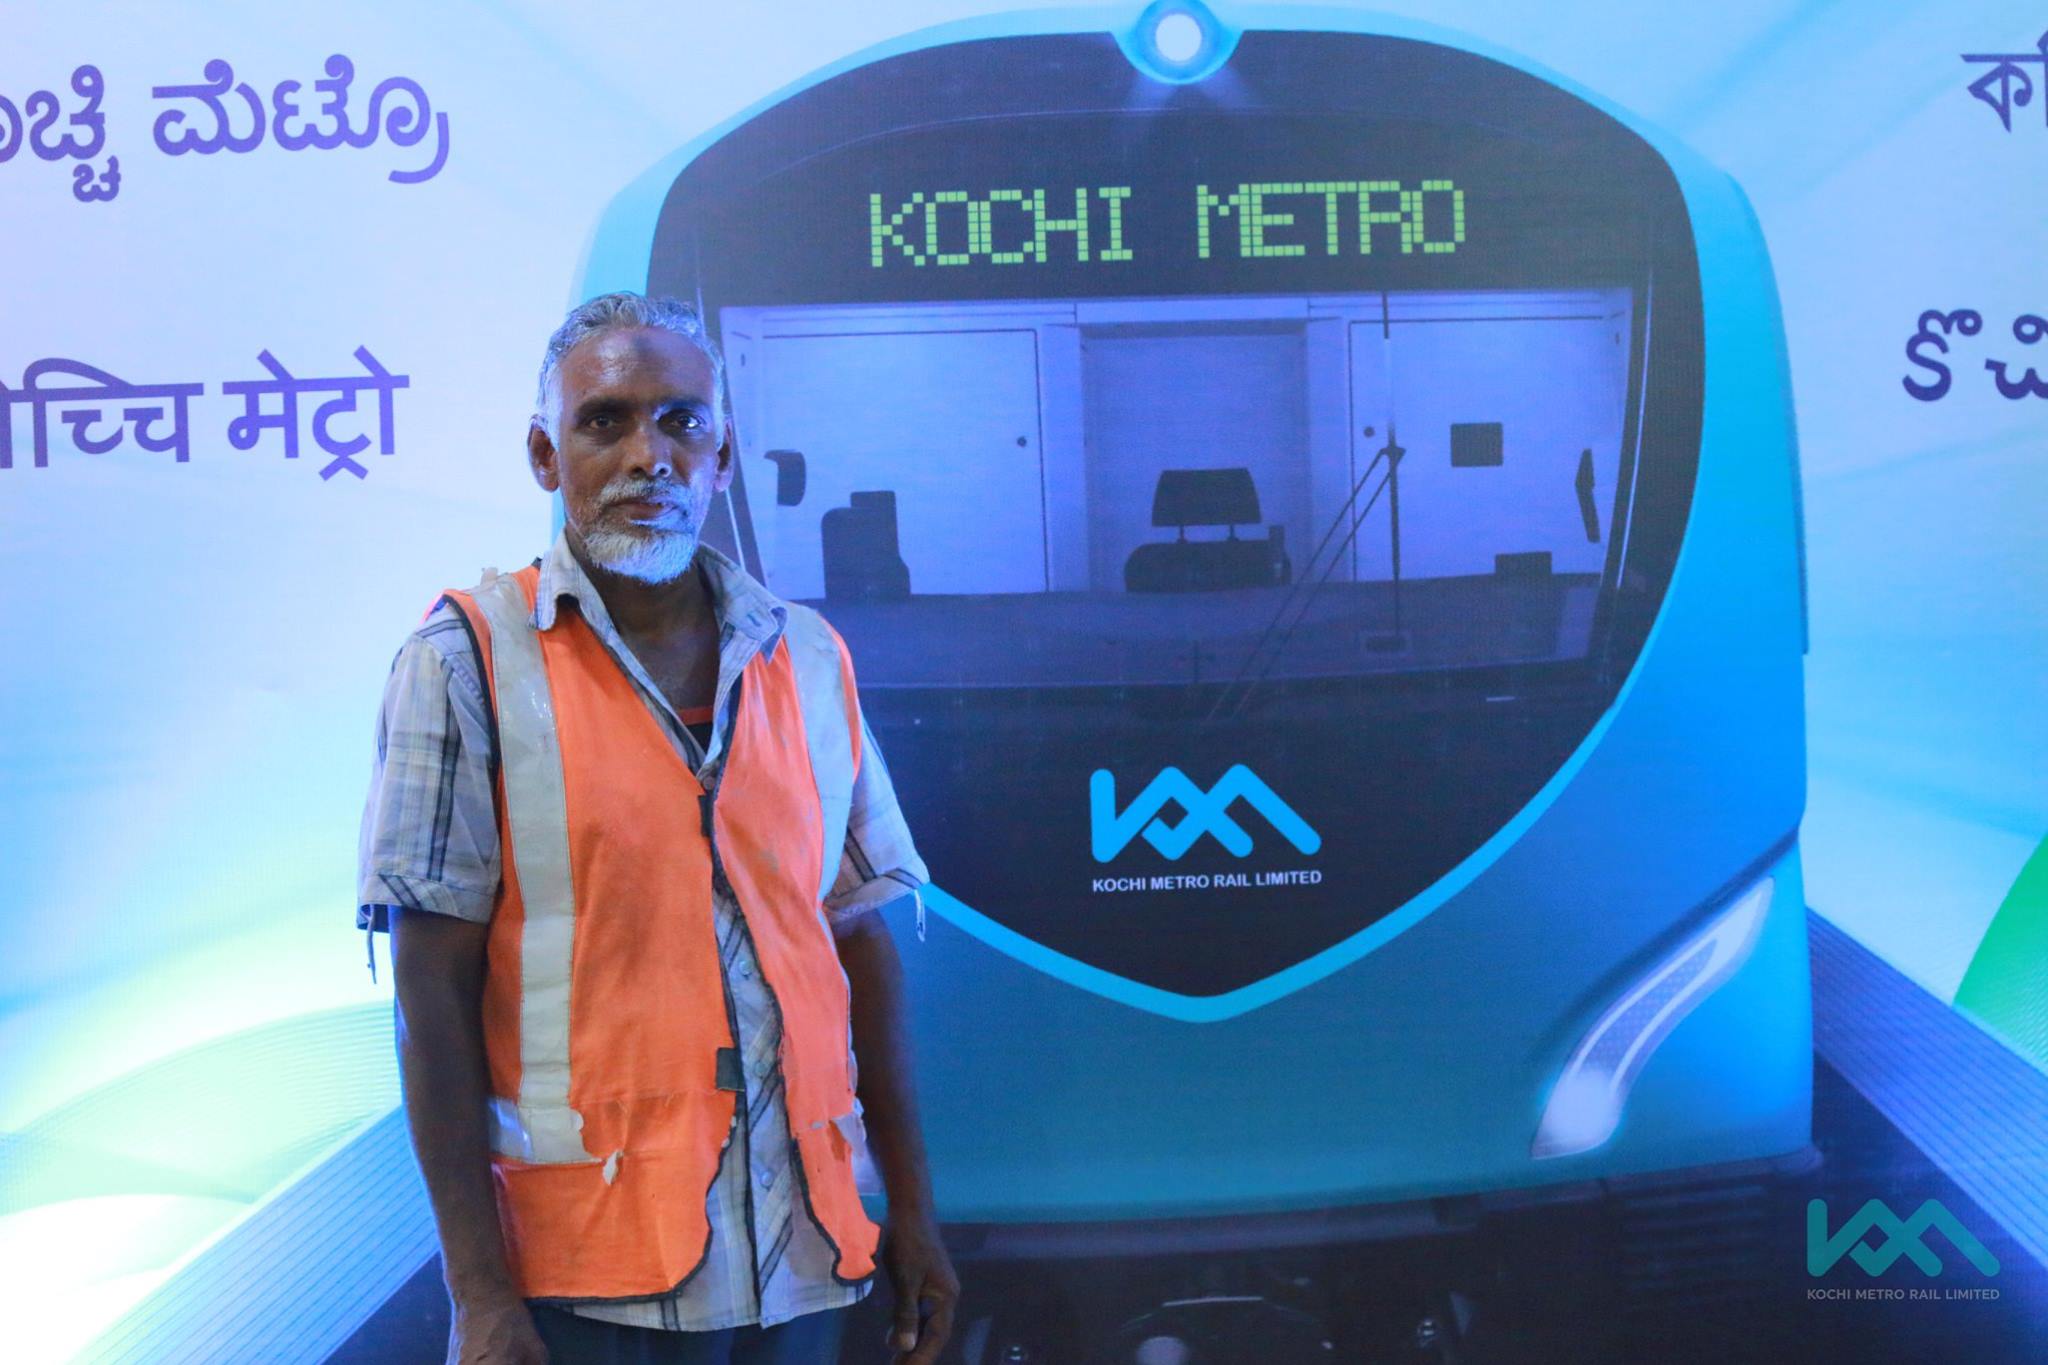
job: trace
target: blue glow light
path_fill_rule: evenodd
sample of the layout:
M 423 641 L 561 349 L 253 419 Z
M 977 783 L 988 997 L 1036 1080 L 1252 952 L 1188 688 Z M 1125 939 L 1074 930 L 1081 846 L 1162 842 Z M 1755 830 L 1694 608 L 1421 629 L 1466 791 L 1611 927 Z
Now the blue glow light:
M 1162 82 L 1181 84 L 1197 82 L 1215 73 L 1229 57 L 1237 38 L 1199 0 L 1156 0 L 1142 12 L 1133 27 L 1117 36 L 1128 58 L 1144 74 Z
M 1193 64 L 1206 44 L 1206 37 L 1199 23 L 1192 15 L 1177 11 L 1163 16 L 1154 27 L 1153 40 L 1155 48 L 1164 60 L 1176 66 L 1184 66 Z

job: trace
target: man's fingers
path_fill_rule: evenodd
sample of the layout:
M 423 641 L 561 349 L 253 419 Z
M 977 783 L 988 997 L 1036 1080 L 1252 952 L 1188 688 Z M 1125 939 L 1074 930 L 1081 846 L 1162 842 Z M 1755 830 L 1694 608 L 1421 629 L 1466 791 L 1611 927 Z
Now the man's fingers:
M 954 1301 L 948 1297 L 940 1299 L 925 1322 L 921 1336 L 912 1354 L 907 1359 L 904 1365 L 933 1365 L 951 1335 Z
M 923 1286 L 923 1276 L 919 1275 L 914 1284 L 902 1280 L 897 1283 L 893 1323 L 888 1344 L 897 1352 L 909 1352 L 918 1346 L 920 1334 L 919 1296 Z

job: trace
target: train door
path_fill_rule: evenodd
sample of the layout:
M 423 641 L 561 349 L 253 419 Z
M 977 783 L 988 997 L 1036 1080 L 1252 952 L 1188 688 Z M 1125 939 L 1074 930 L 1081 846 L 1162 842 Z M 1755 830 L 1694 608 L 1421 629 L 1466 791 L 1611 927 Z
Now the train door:
M 746 497 L 765 580 L 777 593 L 796 600 L 848 596 L 875 600 L 934 594 L 1043 592 L 1047 581 L 1036 342 L 1032 329 L 851 331 L 823 318 L 806 318 L 804 331 L 780 332 L 728 316 L 726 327 L 738 340 L 734 389 L 744 448 L 768 455 L 780 477 L 750 483 Z
M 1629 327 L 1625 294 L 1603 291 L 1563 296 L 1393 296 L 1385 320 L 1354 321 L 1351 328 L 1354 467 L 1360 473 L 1390 443 L 1403 452 L 1398 469 L 1403 577 L 1429 579 L 1540 569 L 1549 574 L 1598 574 L 1602 568 L 1622 437 Z M 1391 537 L 1362 532 L 1354 543 L 1354 572 L 1362 579 L 1385 579 L 1393 573 Z
M 1595 602 L 1614 520 L 1626 514 L 1615 498 L 1625 413 L 1630 319 L 1625 291 L 1590 291 L 1568 295 L 1459 295 L 1390 297 L 1382 317 L 1351 323 L 1353 468 L 1364 472 L 1380 461 L 1369 489 L 1394 461 L 1394 483 L 1352 543 L 1352 568 L 1362 582 L 1393 582 L 1394 649 L 1419 651 L 1443 662 L 1494 663 L 1583 657 L 1589 646 Z
M 1302 324 L 1211 323 L 1164 327 L 1138 324 L 1095 328 L 1082 340 L 1092 587 L 1119 593 L 1143 577 L 1133 572 L 1141 549 L 1175 537 L 1198 544 L 1242 537 L 1270 543 L 1271 550 L 1204 579 L 1203 587 L 1273 585 L 1289 546 L 1300 546 L 1310 533 L 1310 467 L 1306 454 Z M 1234 472 L 1244 480 L 1239 495 L 1214 508 L 1174 507 L 1172 479 L 1189 470 Z M 1179 581 L 1157 589 L 1188 594 L 1196 585 Z

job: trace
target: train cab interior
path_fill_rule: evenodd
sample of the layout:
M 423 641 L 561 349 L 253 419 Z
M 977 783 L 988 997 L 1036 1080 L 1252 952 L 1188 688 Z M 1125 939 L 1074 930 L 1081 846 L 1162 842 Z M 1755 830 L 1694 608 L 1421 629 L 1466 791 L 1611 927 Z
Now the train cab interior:
M 1592 646 L 1598 595 L 1618 568 L 1630 497 L 1626 419 L 1635 335 L 1630 290 L 1485 291 L 1309 297 L 727 308 L 722 318 L 743 460 L 731 511 L 765 581 L 783 596 L 822 604 L 863 657 L 863 686 L 1177 683 L 1252 673 L 1269 681 L 1583 658 Z

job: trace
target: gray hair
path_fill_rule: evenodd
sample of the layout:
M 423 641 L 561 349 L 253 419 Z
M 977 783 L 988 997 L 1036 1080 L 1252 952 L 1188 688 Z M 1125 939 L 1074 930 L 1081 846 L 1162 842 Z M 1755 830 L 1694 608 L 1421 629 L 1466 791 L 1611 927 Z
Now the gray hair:
M 665 330 L 688 339 L 702 351 L 711 364 L 716 423 L 725 419 L 724 357 L 716 341 L 712 338 L 696 308 L 675 298 L 620 291 L 597 296 L 574 307 L 549 339 L 539 374 L 536 407 L 531 420 L 554 441 L 559 441 L 560 365 L 563 358 L 576 344 L 596 334 L 617 329 L 643 327 Z

